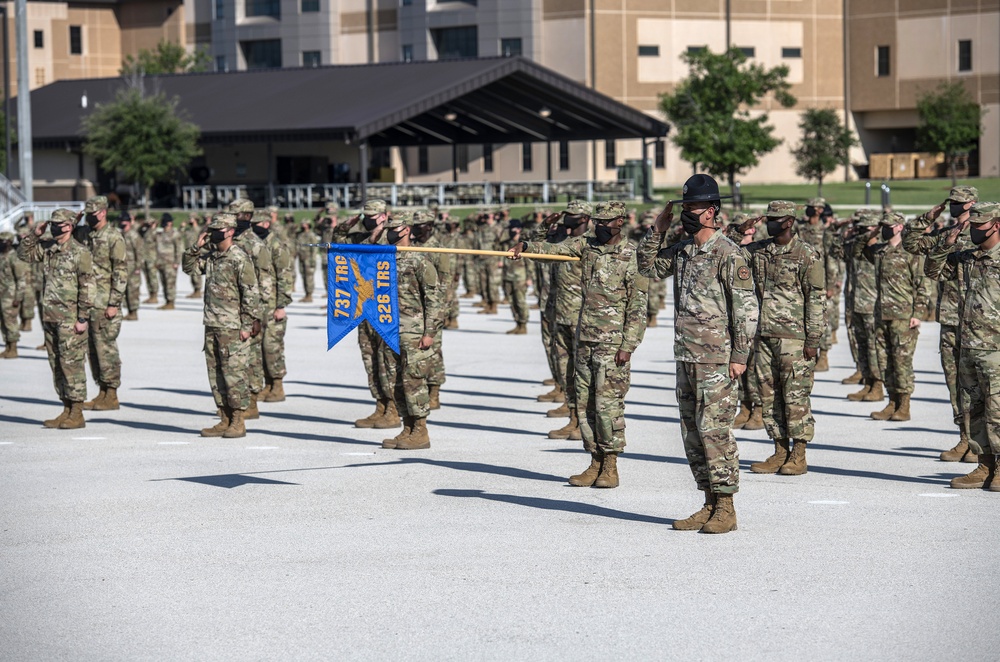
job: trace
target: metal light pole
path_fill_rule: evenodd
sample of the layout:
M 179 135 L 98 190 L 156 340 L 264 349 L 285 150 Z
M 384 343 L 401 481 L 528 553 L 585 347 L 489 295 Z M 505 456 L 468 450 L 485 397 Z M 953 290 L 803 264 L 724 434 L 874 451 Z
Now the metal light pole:
M 33 203 L 33 163 L 30 92 L 28 58 L 27 25 L 27 0 L 16 0 L 15 11 L 17 45 L 18 87 L 18 135 L 21 190 L 27 201 Z
M 7 6 L 0 6 L 0 16 L 3 22 L 2 29 L 4 49 L 3 58 L 4 113 L 5 156 L 4 173 L 7 177 L 11 177 L 12 145 L 10 123 L 10 74 L 9 59 L 10 51 Z

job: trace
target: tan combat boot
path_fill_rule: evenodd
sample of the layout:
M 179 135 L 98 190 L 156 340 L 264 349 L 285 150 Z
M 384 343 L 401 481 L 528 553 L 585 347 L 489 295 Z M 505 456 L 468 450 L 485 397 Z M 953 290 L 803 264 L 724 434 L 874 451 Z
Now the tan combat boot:
M 740 410 L 735 419 L 732 428 L 735 429 L 742 429 L 749 419 L 752 413 L 752 404 L 748 406 L 747 403 L 741 403 Z
M 814 370 L 814 372 L 824 372 L 829 371 L 828 350 L 820 350 Z
M 570 410 L 568 404 L 564 401 L 560 406 L 547 412 L 547 417 L 554 418 L 564 417 L 570 415 Z
M 872 385 L 869 391 L 861 400 L 865 402 L 880 402 L 885 398 L 884 383 L 880 380 L 875 380 Z
M 652 314 L 647 316 L 647 328 L 656 328 L 658 325 L 657 318 L 656 314 Z
M 889 420 L 896 411 L 899 396 L 894 393 L 889 393 L 888 404 L 881 410 L 870 413 L 871 418 L 876 420 L 885 421 Z
M 523 335 L 527 334 L 527 329 L 525 324 L 521 323 L 516 323 L 516 326 L 505 333 L 508 335 Z
M 866 396 L 870 393 L 875 382 L 874 380 L 866 380 L 862 389 L 857 392 L 848 394 L 847 398 L 848 400 L 858 402 L 863 401 Z
M 495 302 L 488 306 L 488 313 L 486 314 L 494 314 L 492 315 L 498 314 L 498 310 L 497 308 L 498 304 Z
M 15 343 L 8 343 L 5 348 L 4 352 L 0 355 L 0 359 L 13 359 L 18 358 L 17 348 Z
M 410 435 L 397 442 L 396 450 L 417 450 L 430 448 L 430 444 L 428 432 L 426 425 L 426 418 L 412 417 L 412 429 Z
M 895 410 L 888 420 L 902 422 L 911 420 L 910 409 L 910 394 L 897 394 L 897 405 Z
M 149 304 L 157 304 L 158 302 L 158 296 L 155 294 L 150 294 L 150 296 L 142 303 Z
M 403 415 L 403 429 L 395 437 L 383 439 L 381 447 L 387 449 L 395 449 L 399 443 L 408 438 L 413 433 L 414 418 L 408 415 Z
M 571 412 L 569 422 L 564 427 L 550 431 L 548 434 L 548 439 L 569 439 L 573 431 L 578 428 L 578 420 L 575 412 Z
M 43 421 L 43 427 L 50 428 L 59 428 L 60 424 L 67 418 L 70 412 L 70 405 L 69 401 L 63 400 L 63 412 L 53 419 Z
M 223 407 L 219 409 L 220 422 L 214 426 L 200 430 L 200 436 L 205 437 L 222 437 L 229 427 L 231 422 L 231 415 L 228 407 Z
M 258 404 L 258 394 L 254 393 L 250 393 L 250 405 L 245 411 L 241 410 L 241 420 L 256 420 L 260 418 Z M 235 410 L 234 411 L 234 417 L 235 415 Z
M 260 400 L 265 402 L 267 401 L 267 397 L 271 391 L 271 380 L 265 376 L 265 384 L 262 390 L 259 392 L 258 397 Z
M 196 290 L 185 297 L 188 299 L 200 299 L 202 295 L 202 293 L 200 290 Z
M 582 441 L 582 431 L 579 425 L 579 423 L 577 420 L 577 425 L 571 430 L 569 438 L 571 440 Z
M 99 387 L 99 393 L 93 400 L 87 401 L 83 403 L 83 410 L 92 410 L 96 407 L 102 402 L 105 397 L 106 393 L 106 389 L 103 385 Z
M 687 518 L 682 520 L 677 520 L 673 522 L 672 527 L 676 530 L 686 531 L 695 530 L 700 530 L 710 519 L 716 503 L 716 495 L 709 490 L 704 490 L 705 496 L 705 502 L 702 508 Z
M 83 416 L 83 402 L 71 402 L 69 414 L 59 425 L 59 429 L 78 429 L 85 428 L 85 420 Z
M 535 399 L 539 402 L 564 402 L 565 398 L 565 395 L 560 386 L 556 385 L 550 392 L 540 395 Z
M 737 529 L 737 523 L 732 494 L 716 494 L 716 503 L 711 517 L 701 529 L 701 533 L 712 534 L 728 533 Z
M 618 453 L 605 453 L 599 474 L 592 486 L 596 488 L 615 488 L 619 486 L 619 476 L 617 468 L 617 461 Z
M 267 402 L 281 402 L 285 401 L 286 397 L 283 387 L 283 378 L 275 378 L 270 385 L 270 390 L 264 401 Z
M 599 475 L 601 470 L 602 458 L 599 453 L 592 453 L 591 463 L 587 469 L 580 474 L 571 476 L 568 480 L 570 485 L 582 487 L 589 487 L 593 486 Z
M 22 320 L 20 327 L 20 331 L 24 332 L 28 332 L 32 331 L 32 318 L 28 318 Z
M 440 385 L 434 384 L 429 385 L 429 410 L 436 410 L 440 409 Z
M 375 420 L 379 419 L 384 415 L 388 400 L 380 400 L 376 402 L 376 408 L 374 412 L 368 416 L 355 421 L 355 427 L 360 428 L 373 428 Z
M 969 446 L 968 439 L 964 433 L 961 433 L 959 442 L 951 449 L 942 452 L 939 457 L 940 460 L 946 462 L 957 462 L 962 461 L 965 456 L 969 453 Z
M 763 461 L 751 464 L 750 468 L 753 473 L 766 474 L 772 474 L 776 473 L 788 459 L 790 452 L 790 441 L 782 438 L 775 441 L 775 450 L 774 454 Z
M 124 321 L 136 321 L 138 320 L 138 316 L 137 311 L 131 311 L 124 317 Z
M 313 298 L 311 294 L 307 294 L 298 301 L 301 303 L 311 303 L 313 302 Z
M 92 407 L 96 411 L 105 411 L 120 410 L 120 404 L 117 395 L 117 389 L 113 387 L 103 387 L 103 398 Z
M 231 417 L 229 426 L 222 435 L 223 438 L 231 439 L 234 438 L 241 438 L 246 436 L 245 419 L 245 414 L 244 410 L 234 409 Z
M 35 348 L 37 350 L 47 350 L 47 346 L 43 343 Z
M 791 452 L 788 459 L 780 468 L 778 472 L 781 475 L 804 475 L 808 470 L 806 459 L 806 448 L 807 442 L 800 440 L 793 440 L 793 444 Z
M 846 385 L 854 385 L 862 383 L 862 376 L 861 371 L 855 370 L 853 374 L 846 378 L 841 380 L 841 384 Z
M 992 484 L 995 475 L 996 465 L 996 456 L 992 454 L 982 454 L 978 456 L 978 466 L 970 473 L 964 476 L 960 476 L 952 479 L 950 483 L 951 488 L 956 489 L 979 489 Z
M 554 378 L 548 378 L 542 381 L 542 385 L 547 386 L 555 386 L 556 382 Z
M 761 430 L 765 427 L 762 416 L 762 406 L 755 406 L 749 419 L 744 425 L 742 429 L 744 430 L 751 431 Z
M 386 405 L 385 410 L 381 418 L 377 419 L 372 426 L 376 429 L 392 429 L 400 426 L 401 421 L 394 401 L 389 400 Z

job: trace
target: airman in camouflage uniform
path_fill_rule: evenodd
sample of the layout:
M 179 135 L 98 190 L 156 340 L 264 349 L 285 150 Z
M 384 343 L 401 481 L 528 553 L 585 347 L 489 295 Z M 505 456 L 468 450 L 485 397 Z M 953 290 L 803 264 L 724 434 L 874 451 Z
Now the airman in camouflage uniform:
M 338 223 L 339 206 L 335 203 L 329 202 L 325 205 L 319 229 L 320 239 L 321 243 L 340 243 L 334 240 L 334 236 Z M 327 260 L 328 255 L 326 251 L 320 251 L 321 265 L 321 280 L 326 291 L 328 282 L 327 271 L 328 267 Z
M 753 431 L 765 429 L 762 402 L 760 392 L 754 367 L 755 363 L 755 348 L 753 348 L 748 358 L 747 369 L 739 378 L 739 394 L 740 408 L 733 423 L 732 429 L 743 429 Z M 727 238 L 739 246 L 746 248 L 755 241 L 762 241 L 766 239 L 766 232 L 760 232 L 758 220 L 745 213 L 739 213 L 734 215 L 725 232 Z
M 774 454 L 762 462 L 751 464 L 751 470 L 756 473 L 799 475 L 807 473 L 806 446 L 814 437 L 814 419 L 811 413 L 810 397 L 813 386 L 813 370 L 825 326 L 827 297 L 824 265 L 816 251 L 794 234 L 795 203 L 787 201 L 772 201 L 765 214 L 769 239 L 748 244 L 760 312 L 755 350 L 755 374 L 761 397 L 764 421 L 769 435 L 775 444 Z
M 396 407 L 403 417 L 403 429 L 396 437 L 384 440 L 382 447 L 401 450 L 425 449 L 431 447 L 426 422 L 430 407 L 428 380 L 434 369 L 434 337 L 440 333 L 443 322 L 444 292 L 433 264 L 426 254 L 408 251 L 397 253 L 396 264 L 400 339 L 393 394 Z M 386 226 L 386 239 L 388 243 L 400 246 L 411 245 L 412 229 L 405 214 L 395 213 Z
M 120 409 L 117 394 L 121 381 L 121 361 L 117 341 L 123 319 L 121 307 L 125 295 L 128 277 L 125 241 L 120 231 L 107 221 L 108 199 L 104 196 L 96 196 L 87 200 L 84 211 L 88 225 L 84 242 L 90 251 L 94 273 L 94 295 L 88 328 L 88 344 L 91 372 L 100 389 L 99 395 L 84 404 L 84 409 L 101 411 Z
M 536 397 L 538 402 L 565 402 L 565 390 L 556 377 L 559 371 L 557 364 L 557 351 L 553 337 L 555 326 L 557 300 L 555 280 L 560 262 L 549 262 L 538 260 L 543 268 L 548 286 L 539 290 L 540 320 L 540 335 L 551 378 L 543 380 L 541 384 L 552 386 L 552 390 Z M 558 243 L 566 239 L 568 235 L 567 226 L 559 222 L 564 215 L 561 211 L 546 218 L 534 235 L 526 238 L 528 240 Z M 573 438 L 578 440 L 583 438 L 575 435 Z M 578 426 L 575 434 L 579 435 Z
M 505 291 L 507 291 L 515 327 L 506 332 L 510 335 L 522 335 L 527 334 L 527 325 L 529 314 L 527 301 L 528 271 L 529 267 L 524 260 L 505 260 L 502 266 L 502 277 Z M 509 237 L 502 242 L 502 249 L 506 250 L 521 241 L 523 225 L 519 219 L 512 219 L 508 224 Z
M 142 245 L 143 253 L 142 270 L 145 277 L 149 297 L 141 303 L 150 304 L 158 304 L 159 281 L 156 266 L 156 248 L 155 237 L 156 225 L 151 218 L 143 217 L 140 223 L 140 234 L 143 239 Z
M 87 331 L 95 296 L 94 271 L 90 251 L 72 238 L 77 215 L 66 209 L 57 209 L 48 224 L 53 240 L 40 242 L 47 225 L 41 222 L 18 246 L 18 255 L 24 262 L 44 262 L 44 277 L 42 299 L 42 320 L 46 346 L 56 392 L 65 407 L 59 416 L 43 423 L 47 428 L 75 429 L 84 428 L 83 407 L 87 389 L 86 382 L 85 359 L 87 351 Z
M 671 202 L 659 216 L 651 232 L 639 243 L 638 258 L 640 274 L 662 278 L 674 276 L 676 391 L 686 454 L 697 484 L 706 496 L 704 507 L 689 518 L 675 522 L 673 527 L 682 530 L 701 530 L 707 533 L 724 533 L 737 528 L 733 497 L 739 486 L 739 454 L 731 428 L 736 412 L 738 379 L 745 370 L 758 322 L 758 305 L 747 252 L 725 237 L 716 218 L 722 205 L 717 182 L 707 175 L 695 175 L 685 182 L 682 221 L 685 230 L 692 238 L 665 248 L 664 238 L 673 219 Z
M 311 244 L 320 243 L 320 236 L 312 228 L 308 221 L 303 221 L 296 232 L 294 238 L 299 270 L 303 283 L 305 295 L 299 302 L 310 303 L 314 300 L 312 296 L 314 290 L 317 254 L 317 248 Z M 326 255 L 326 249 L 319 249 L 322 254 Z
M 961 293 L 959 281 L 950 278 L 940 282 L 938 295 L 936 317 L 940 324 L 939 349 L 942 367 L 950 397 L 954 418 L 959 428 L 959 441 L 952 449 L 942 452 L 939 458 L 943 461 L 956 461 L 977 462 L 977 455 L 969 448 L 968 431 L 965 426 L 966 420 L 962 413 L 960 404 L 958 331 Z M 911 253 L 925 256 L 960 225 L 968 221 L 972 207 L 978 200 L 978 190 L 969 186 L 960 186 L 952 189 L 947 200 L 921 216 L 907 223 L 903 233 L 903 248 Z M 961 231 L 952 247 L 957 252 L 974 249 L 968 231 Z M 935 227 L 937 221 L 947 206 L 953 223 L 943 228 Z
M 650 278 L 649 283 L 647 317 L 647 328 L 654 328 L 658 326 L 657 316 L 659 311 L 666 307 L 667 279 Z M 655 221 L 656 213 L 650 210 L 643 214 L 641 220 L 635 223 L 635 226 L 629 240 L 636 246 L 647 233 Z
M 474 256 L 477 268 L 483 307 L 479 314 L 497 314 L 497 308 L 500 285 L 500 264 L 499 259 L 493 256 Z M 504 229 L 496 220 L 496 216 L 492 211 L 486 210 L 480 216 L 477 222 L 477 228 L 473 237 L 473 248 L 477 250 L 499 251 L 503 249 L 502 242 Z
M 283 387 L 283 380 L 287 373 L 285 358 L 285 338 L 287 327 L 286 306 L 292 302 L 292 294 L 294 286 L 294 259 L 286 242 L 272 228 L 276 214 L 266 210 L 253 226 L 254 233 L 263 240 L 270 253 L 271 261 L 274 271 L 274 286 L 272 290 L 272 298 L 266 301 L 262 300 L 262 309 L 272 311 L 269 316 L 263 316 L 262 345 L 263 365 L 265 385 L 259 396 L 264 402 L 280 402 L 286 399 Z
M 202 232 L 199 216 L 195 213 L 191 213 L 183 230 L 184 244 L 186 249 L 189 249 L 196 244 Z M 185 298 L 198 299 L 202 297 L 202 276 L 197 273 L 189 275 L 193 291 Z
M 928 276 L 935 279 L 959 281 L 960 286 L 959 349 L 961 395 L 960 408 L 969 437 L 969 447 L 977 455 L 978 465 L 970 474 L 952 479 L 950 487 L 958 489 L 985 488 L 992 492 L 1000 492 L 1000 481 L 996 480 L 997 457 L 1000 453 L 1000 202 L 979 202 L 970 207 L 968 221 L 957 224 L 928 255 L 926 267 Z M 957 250 L 957 240 L 968 224 L 971 242 L 976 248 Z
M 856 358 L 863 386 L 860 390 L 847 396 L 850 401 L 879 402 L 885 398 L 883 376 L 878 362 L 876 307 L 878 292 L 875 266 L 862 255 L 871 232 L 878 227 L 882 213 L 868 208 L 856 211 L 854 224 L 844 236 L 843 249 L 848 264 L 849 292 L 845 307 L 850 313 L 849 323 L 853 330 L 852 334 L 856 345 Z
M 454 254 L 432 252 L 424 254 L 434 267 L 437 274 L 440 303 L 437 309 L 442 314 L 433 339 L 431 366 L 427 379 L 429 394 L 429 406 L 431 410 L 440 409 L 440 390 L 446 380 L 443 352 L 443 333 L 449 313 L 449 292 L 455 276 L 456 262 Z M 436 218 L 432 212 L 425 210 L 417 210 L 413 212 L 410 224 L 410 241 L 412 245 L 434 248 L 443 247 L 440 237 L 441 230 L 435 230 Z
M 570 237 L 559 243 L 523 242 L 512 249 L 515 257 L 522 252 L 541 253 L 578 257 L 582 263 L 582 298 L 576 333 L 576 358 L 574 372 L 575 405 L 585 450 L 591 454 L 591 464 L 584 472 L 569 478 L 570 485 L 615 488 L 620 484 L 616 458 L 625 448 L 625 398 L 630 386 L 630 358 L 642 341 L 645 329 L 647 279 L 638 273 L 635 249 L 622 231 L 626 214 L 625 204 L 618 201 L 598 203 L 592 217 L 596 223 L 594 235 Z
M 871 413 L 872 418 L 879 420 L 910 421 L 910 397 L 914 389 L 913 359 L 921 321 L 925 315 L 927 280 L 924 275 L 923 258 L 907 252 L 901 247 L 904 216 L 887 210 L 880 219 L 881 242 L 873 230 L 862 252 L 866 260 L 875 265 L 878 296 L 876 303 L 876 331 L 875 338 L 880 372 L 883 376 L 890 401 L 883 410 Z
M 800 239 L 812 247 L 819 255 L 824 264 L 826 263 L 826 253 L 829 246 L 828 229 L 822 215 L 826 206 L 825 198 L 818 197 L 808 200 L 804 217 L 797 228 L 797 234 Z M 820 347 L 819 356 L 815 368 L 815 372 L 824 372 L 829 370 L 828 359 L 828 352 L 831 345 L 831 337 L 830 328 L 827 324 Z M 834 282 L 826 283 L 825 289 L 830 296 L 827 298 L 832 298 Z
M 21 325 L 19 331 L 26 332 L 32 331 L 32 322 L 37 304 L 39 316 L 42 312 L 41 297 L 41 290 L 43 278 L 43 263 L 33 263 L 29 268 L 27 275 L 28 286 L 21 303 L 20 312 Z M 35 225 L 32 214 L 26 213 L 16 226 L 15 233 L 19 243 L 33 230 Z M 44 349 L 44 345 L 36 349 Z
M 141 297 L 141 272 L 143 260 L 143 239 L 135 225 L 134 219 L 128 212 L 124 212 L 119 219 L 119 228 L 122 234 L 125 244 L 127 278 L 125 300 L 129 313 L 124 317 L 124 321 L 137 321 Z
M 201 436 L 234 438 L 245 437 L 245 415 L 252 401 L 248 376 L 251 362 L 255 360 L 251 343 L 253 332 L 262 315 L 256 271 L 251 259 L 244 250 L 235 244 L 234 236 L 237 225 L 236 215 L 228 212 L 216 213 L 196 244 L 182 255 L 184 273 L 200 272 L 205 276 L 205 288 L 203 322 L 205 329 L 204 349 L 209 382 L 220 417 L 220 423 L 201 431 Z
M 0 324 L 6 349 L 0 355 L 0 359 L 9 359 L 18 358 L 17 343 L 20 337 L 18 314 L 26 293 L 30 288 L 29 277 L 30 269 L 27 263 L 18 258 L 14 246 L 15 235 L 11 232 L 0 232 Z
M 445 329 L 453 330 L 459 328 L 458 319 L 460 311 L 458 292 L 457 292 L 462 260 L 465 255 L 451 254 L 451 260 L 453 269 L 450 278 L 445 284 L 447 291 L 445 302 Z M 442 212 L 437 215 L 435 222 L 436 234 L 439 238 L 442 247 L 453 248 L 462 248 L 461 241 L 461 236 L 458 231 L 459 225 L 457 221 L 449 218 L 447 212 Z
M 174 227 L 172 215 L 165 213 L 160 218 L 160 227 L 153 231 L 153 243 L 155 248 L 156 262 L 156 269 L 159 274 L 165 297 L 165 303 L 157 309 L 162 310 L 171 310 L 175 309 L 177 272 L 184 252 L 184 238 L 181 232 Z

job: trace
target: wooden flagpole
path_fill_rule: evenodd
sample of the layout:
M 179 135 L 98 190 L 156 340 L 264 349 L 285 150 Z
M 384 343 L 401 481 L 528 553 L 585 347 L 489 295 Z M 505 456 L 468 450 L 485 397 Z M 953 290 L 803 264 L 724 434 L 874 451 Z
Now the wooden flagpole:
M 431 253 L 442 253 L 486 256 L 509 257 L 512 255 L 507 251 L 499 251 L 435 247 L 405 246 L 396 246 L 396 251 L 407 251 Z M 529 253 L 521 253 L 520 257 L 525 258 L 558 261 L 579 261 L 580 258 L 571 256 L 556 255 Z M 328 249 L 332 244 L 307 244 L 310 246 L 315 246 Z

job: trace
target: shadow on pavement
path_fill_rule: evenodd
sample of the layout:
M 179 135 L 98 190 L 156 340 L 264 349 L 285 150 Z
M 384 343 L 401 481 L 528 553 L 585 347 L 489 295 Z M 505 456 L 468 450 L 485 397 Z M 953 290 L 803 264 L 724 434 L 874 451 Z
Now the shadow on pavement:
M 380 466 L 396 466 L 404 464 L 421 464 L 468 472 L 480 473 L 532 480 L 555 482 L 566 482 L 565 477 L 542 473 L 511 467 L 474 462 L 469 462 L 434 460 L 425 458 L 412 458 L 408 457 L 389 462 L 347 464 L 344 468 L 350 468 Z
M 241 473 L 200 476 L 153 479 L 148 482 L 181 481 L 190 482 L 229 489 L 249 484 L 282 485 L 298 485 L 300 484 L 258 477 L 263 474 L 298 472 L 335 469 L 340 467 L 327 466 L 325 467 L 310 467 L 299 469 L 291 469 Z
M 186 389 L 176 389 L 157 387 L 139 387 L 132 390 L 141 391 L 151 391 L 171 393 L 183 395 L 197 396 L 201 396 L 210 398 L 213 397 L 211 391 L 207 390 L 203 391 Z

